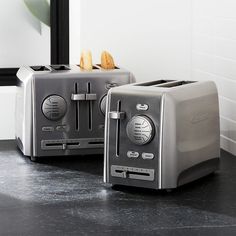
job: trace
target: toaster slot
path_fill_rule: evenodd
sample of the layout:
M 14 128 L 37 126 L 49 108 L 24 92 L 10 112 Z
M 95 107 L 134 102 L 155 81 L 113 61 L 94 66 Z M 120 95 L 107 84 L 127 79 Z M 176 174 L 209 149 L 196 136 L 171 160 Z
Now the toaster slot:
M 53 70 L 58 71 L 66 71 L 70 70 L 69 66 L 63 65 L 52 65 L 50 66 Z
M 101 64 L 96 64 L 99 68 L 103 69 L 101 66 Z M 121 69 L 118 67 L 116 65 L 114 69 Z M 105 68 L 105 70 L 106 70 L 106 69 Z
M 137 84 L 134 86 L 153 86 L 167 83 L 175 81 L 173 80 L 156 80 L 158 81 L 153 81 L 142 83 Z
M 112 165 L 111 168 L 111 176 L 116 177 L 129 179 L 144 180 L 149 181 L 153 181 L 154 179 L 154 173 L 155 173 L 154 169 L 149 169 L 132 167 L 122 166 Z
M 94 70 L 98 70 L 100 68 L 98 67 L 94 65 L 93 65 L 92 69 Z M 80 65 L 76 65 L 79 67 L 80 67 Z M 82 67 L 81 69 L 83 70 Z M 86 70 L 85 69 L 85 71 L 86 71 Z
M 43 66 L 31 66 L 31 70 L 32 69 L 35 71 L 49 71 L 49 69 L 47 67 Z
M 174 82 L 166 84 L 160 85 L 158 87 L 170 88 L 174 87 L 181 86 L 193 83 L 197 82 L 195 81 L 174 81 Z

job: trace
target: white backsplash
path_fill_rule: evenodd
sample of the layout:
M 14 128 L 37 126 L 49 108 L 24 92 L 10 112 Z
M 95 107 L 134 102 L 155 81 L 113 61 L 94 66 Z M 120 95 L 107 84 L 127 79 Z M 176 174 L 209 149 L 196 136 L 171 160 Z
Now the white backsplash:
M 218 88 L 219 94 L 221 122 L 221 147 L 236 155 L 236 30 L 236 17 L 235 13 L 236 7 L 236 1 L 232 0 L 192 0 L 192 71 L 192 78 L 195 79 L 212 80 L 216 82 Z

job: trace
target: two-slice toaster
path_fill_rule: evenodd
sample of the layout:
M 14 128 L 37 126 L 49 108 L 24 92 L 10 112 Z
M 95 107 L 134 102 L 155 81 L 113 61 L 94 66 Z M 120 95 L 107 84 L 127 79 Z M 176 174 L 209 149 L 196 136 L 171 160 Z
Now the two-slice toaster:
M 33 161 L 37 157 L 50 156 L 73 155 L 96 154 L 103 153 L 104 141 L 104 130 L 106 95 L 110 88 L 134 82 L 134 77 L 129 71 L 117 67 L 113 70 L 103 70 L 99 65 L 95 65 L 92 71 L 85 71 L 76 65 L 56 65 L 52 66 L 29 66 L 21 67 L 17 74 L 18 79 L 17 84 L 16 107 L 16 138 L 18 146 L 25 156 L 30 156 Z
M 214 82 L 208 81 L 201 82 L 193 81 L 173 81 L 159 80 L 150 82 L 125 85 L 121 87 L 113 88 L 108 92 L 107 101 L 107 111 L 105 125 L 105 138 L 104 181 L 116 185 L 123 185 L 156 189 L 171 189 L 202 177 L 211 173 L 218 169 L 220 153 L 219 107 L 217 90 Z

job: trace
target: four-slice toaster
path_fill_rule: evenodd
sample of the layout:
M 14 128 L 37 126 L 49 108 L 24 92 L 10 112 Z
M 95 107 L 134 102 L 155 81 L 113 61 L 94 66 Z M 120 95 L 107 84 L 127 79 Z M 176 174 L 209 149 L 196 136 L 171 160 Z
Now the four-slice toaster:
M 197 179 L 211 173 L 218 169 L 220 152 L 219 110 L 217 89 L 214 82 L 208 81 L 201 82 L 193 81 L 173 81 L 159 80 L 143 83 L 137 83 L 111 89 L 108 93 L 105 127 L 104 181 L 113 185 L 123 185 L 156 189 L 171 189 Z
M 50 156 L 96 154 L 103 153 L 104 141 L 104 122 L 106 98 L 107 93 L 110 88 L 134 82 L 134 77 L 130 72 L 124 69 L 117 68 L 113 70 L 104 70 L 98 65 L 94 66 L 92 71 L 82 71 L 78 65 L 53 65 L 51 66 L 29 66 L 21 67 L 17 74 L 18 79 L 17 84 L 16 107 L 16 139 L 18 146 L 25 156 L 30 156 L 33 161 L 37 157 Z

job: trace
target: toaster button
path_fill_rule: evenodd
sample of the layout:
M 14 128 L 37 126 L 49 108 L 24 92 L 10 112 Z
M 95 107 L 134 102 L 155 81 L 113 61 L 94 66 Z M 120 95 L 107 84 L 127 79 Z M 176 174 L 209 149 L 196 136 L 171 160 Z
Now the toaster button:
M 54 131 L 54 127 L 49 126 L 47 127 L 42 127 L 42 131 L 45 132 L 53 132 Z
M 138 158 L 139 157 L 139 153 L 134 151 L 128 151 L 127 154 L 128 157 L 131 158 Z
M 66 131 L 67 127 L 66 125 L 59 125 L 61 126 L 57 126 L 56 129 L 58 131 L 62 131 L 60 132 Z
M 108 89 L 116 87 L 119 85 L 116 83 L 107 83 L 106 85 L 106 89 L 110 90 Z
M 149 159 L 150 160 L 154 158 L 154 154 L 152 153 L 142 153 L 142 158 L 145 159 Z
M 147 111 L 149 107 L 147 104 L 138 104 L 137 103 L 136 108 L 139 112 L 140 110 L 143 111 Z

